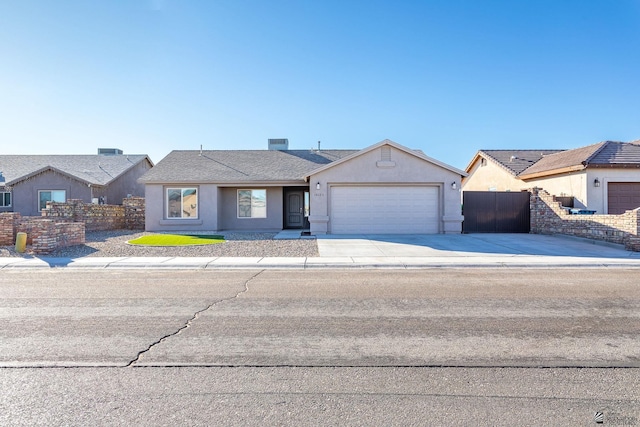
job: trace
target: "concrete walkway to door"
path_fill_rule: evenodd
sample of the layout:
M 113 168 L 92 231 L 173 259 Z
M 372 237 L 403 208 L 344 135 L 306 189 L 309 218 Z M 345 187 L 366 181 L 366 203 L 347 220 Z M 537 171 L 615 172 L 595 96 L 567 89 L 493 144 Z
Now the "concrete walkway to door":
M 560 235 L 514 234 L 449 234 L 419 235 L 367 235 L 329 235 L 317 236 L 318 251 L 321 257 L 472 257 L 536 256 L 625 259 L 640 259 L 640 253 L 625 250 L 623 246 Z

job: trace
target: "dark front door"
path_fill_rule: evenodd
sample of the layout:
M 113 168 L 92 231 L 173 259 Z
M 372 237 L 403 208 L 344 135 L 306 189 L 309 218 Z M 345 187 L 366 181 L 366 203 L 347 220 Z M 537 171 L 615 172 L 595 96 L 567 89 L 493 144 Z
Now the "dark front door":
M 285 199 L 285 228 L 303 228 L 304 222 L 304 191 L 287 191 Z

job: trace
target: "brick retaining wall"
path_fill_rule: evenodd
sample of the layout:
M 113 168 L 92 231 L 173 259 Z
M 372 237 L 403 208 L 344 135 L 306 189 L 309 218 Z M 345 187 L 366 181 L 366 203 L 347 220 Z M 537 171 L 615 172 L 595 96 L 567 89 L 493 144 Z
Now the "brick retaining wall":
M 627 250 L 640 251 L 640 239 L 639 235 L 640 223 L 640 216 L 637 209 L 618 215 L 570 215 L 554 197 L 544 190 L 539 188 L 535 188 L 531 190 L 531 233 L 540 234 L 563 234 L 620 244 L 624 245 Z

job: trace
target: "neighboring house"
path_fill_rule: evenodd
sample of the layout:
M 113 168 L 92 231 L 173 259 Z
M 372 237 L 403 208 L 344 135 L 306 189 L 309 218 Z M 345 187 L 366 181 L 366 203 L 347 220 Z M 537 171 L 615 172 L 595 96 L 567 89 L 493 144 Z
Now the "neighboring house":
M 464 172 L 387 139 L 362 150 L 289 150 L 287 139 L 269 140 L 269 150 L 173 151 L 140 179 L 146 186 L 146 229 L 150 231 L 175 230 L 262 230 L 309 229 L 311 234 L 382 233 L 460 233 L 462 220 L 459 190 Z
M 19 212 L 24 216 L 38 216 L 48 201 L 64 202 L 69 199 L 77 199 L 87 202 L 120 204 L 126 196 L 144 196 L 144 186 L 136 180 L 154 165 L 147 155 L 125 155 L 118 149 L 100 149 L 98 155 L 0 155 L 0 212 Z
M 557 153 L 563 150 L 479 150 L 465 170 L 469 175 L 462 180 L 462 191 L 516 191 L 529 188 L 529 185 L 517 176 L 546 155 Z
M 463 191 L 516 191 L 537 187 L 541 188 L 556 196 L 569 196 L 574 198 L 574 207 L 592 210 L 602 214 L 617 214 L 640 207 L 640 142 L 627 142 L 605 141 L 596 144 L 569 150 L 489 150 L 482 150 L 478 152 L 467 168 L 468 176 L 463 181 Z

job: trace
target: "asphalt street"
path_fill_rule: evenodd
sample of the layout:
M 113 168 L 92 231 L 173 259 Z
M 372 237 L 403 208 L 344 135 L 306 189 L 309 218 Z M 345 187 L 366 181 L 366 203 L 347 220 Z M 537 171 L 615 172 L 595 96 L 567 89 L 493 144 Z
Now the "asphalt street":
M 612 426 L 640 424 L 640 295 L 637 269 L 465 269 L 403 270 L 177 270 L 6 270 L 0 273 L 0 425 L 246 425 L 260 422 L 279 425 L 584 425 L 594 423 L 595 412 L 603 412 Z

